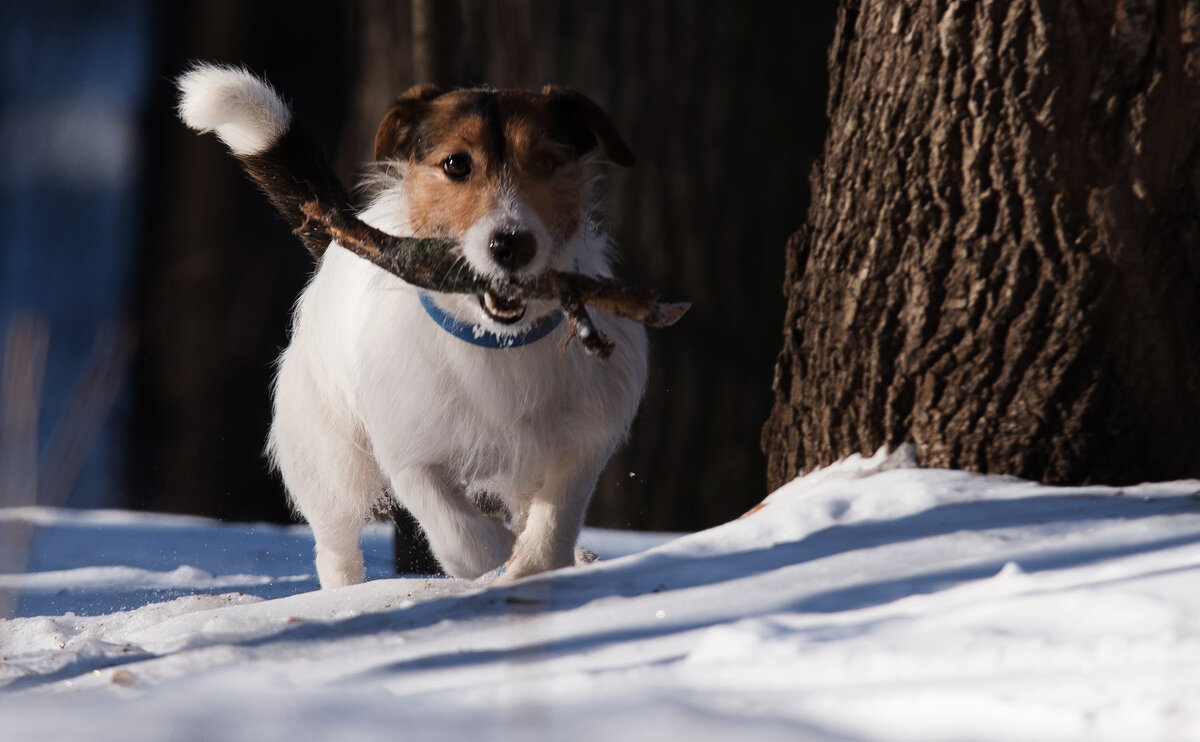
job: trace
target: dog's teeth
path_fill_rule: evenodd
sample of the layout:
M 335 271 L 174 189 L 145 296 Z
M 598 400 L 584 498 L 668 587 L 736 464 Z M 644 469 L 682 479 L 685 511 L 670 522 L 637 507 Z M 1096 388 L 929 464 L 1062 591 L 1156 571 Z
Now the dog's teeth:
M 508 303 L 501 305 L 497 299 L 490 293 L 484 293 L 482 298 L 485 309 L 489 315 L 496 319 L 503 320 L 515 319 L 523 316 L 526 307 L 524 302 L 518 302 Z

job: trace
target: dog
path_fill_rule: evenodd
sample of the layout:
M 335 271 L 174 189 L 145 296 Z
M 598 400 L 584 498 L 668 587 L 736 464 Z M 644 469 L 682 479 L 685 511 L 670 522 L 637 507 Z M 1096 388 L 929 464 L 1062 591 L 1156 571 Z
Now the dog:
M 598 475 L 628 432 L 647 383 L 647 341 L 641 325 L 594 310 L 595 326 L 616 343 L 608 361 L 592 359 L 570 337 L 558 306 L 553 302 L 425 292 L 330 243 L 296 306 L 290 342 L 279 358 L 267 450 L 294 506 L 314 531 L 316 568 L 322 589 L 360 583 L 365 579 L 360 532 L 383 497 L 392 497 L 418 520 L 441 567 L 453 577 L 508 582 L 575 563 L 575 546 Z M 454 241 L 473 270 L 484 277 L 523 279 L 551 269 L 611 277 L 614 248 L 597 223 L 594 165 L 604 159 L 629 167 L 634 158 L 603 109 L 579 92 L 554 86 L 538 91 L 418 87 L 406 91 L 388 110 L 378 129 L 363 222 L 396 236 L 431 237 Z M 178 79 L 181 118 L 194 130 L 213 132 L 243 161 L 293 156 L 284 144 L 293 128 L 292 110 L 267 82 L 240 68 L 197 65 Z M 503 503 L 506 514 L 481 510 L 473 497 L 480 492 Z

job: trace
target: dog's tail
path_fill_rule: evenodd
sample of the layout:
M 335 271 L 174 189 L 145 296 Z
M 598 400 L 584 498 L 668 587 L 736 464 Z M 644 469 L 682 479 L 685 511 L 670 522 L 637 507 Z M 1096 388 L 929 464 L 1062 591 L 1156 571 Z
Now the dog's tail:
M 330 241 L 328 234 L 318 227 L 308 225 L 300 208 L 306 202 L 317 201 L 336 208 L 349 208 L 349 197 L 342 183 L 310 136 L 294 122 L 291 109 L 270 84 L 243 68 L 199 63 L 176 80 L 180 94 L 178 112 L 187 126 L 202 133 L 214 132 L 290 223 L 303 225 L 295 232 L 318 260 Z
M 292 118 L 291 108 L 269 84 L 243 68 L 202 64 L 196 65 L 179 77 L 177 81 L 180 97 L 178 110 L 181 118 L 190 128 L 203 133 L 214 132 L 237 156 L 258 155 L 266 151 L 288 131 Z

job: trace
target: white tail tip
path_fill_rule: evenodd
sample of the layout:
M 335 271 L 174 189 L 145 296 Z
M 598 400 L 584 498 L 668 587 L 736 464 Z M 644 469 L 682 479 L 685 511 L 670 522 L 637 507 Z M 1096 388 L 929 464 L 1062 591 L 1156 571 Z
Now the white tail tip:
M 180 95 L 178 110 L 180 116 L 187 126 L 201 132 L 214 132 L 237 155 L 255 155 L 267 150 L 285 134 L 291 124 L 291 110 L 278 93 L 265 81 L 243 68 L 200 63 L 196 65 L 179 77 L 176 82 Z

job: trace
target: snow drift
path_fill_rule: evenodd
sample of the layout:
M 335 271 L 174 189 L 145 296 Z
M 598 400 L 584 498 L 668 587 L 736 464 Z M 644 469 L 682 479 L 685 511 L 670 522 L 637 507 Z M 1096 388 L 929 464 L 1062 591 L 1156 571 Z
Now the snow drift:
M 0 520 L 33 529 L 28 570 L 0 577 L 15 616 L 0 625 L 0 710 L 7 739 L 162 740 L 453 739 L 1058 740 L 1195 740 L 1200 731 L 1200 482 L 1189 481 L 1124 488 L 1053 488 L 1010 478 L 907 468 L 879 459 L 854 459 L 790 483 L 745 518 L 682 538 L 588 531 L 583 542 L 606 559 L 588 567 L 549 573 L 502 588 L 447 579 L 389 577 L 387 529 L 372 529 L 366 538 L 369 583 L 330 591 L 314 591 L 308 530 L 126 513 L 17 509 L 0 511 Z

